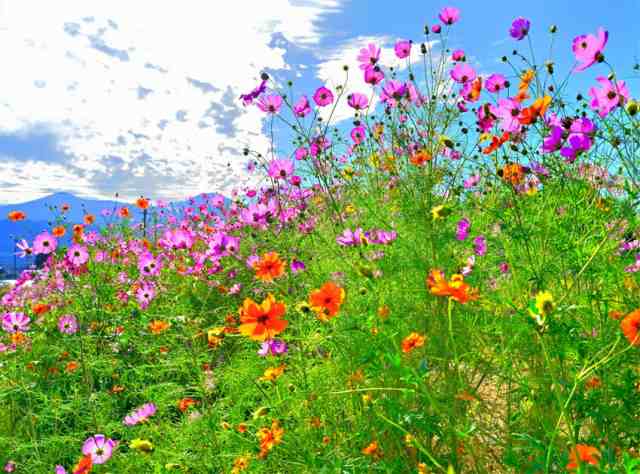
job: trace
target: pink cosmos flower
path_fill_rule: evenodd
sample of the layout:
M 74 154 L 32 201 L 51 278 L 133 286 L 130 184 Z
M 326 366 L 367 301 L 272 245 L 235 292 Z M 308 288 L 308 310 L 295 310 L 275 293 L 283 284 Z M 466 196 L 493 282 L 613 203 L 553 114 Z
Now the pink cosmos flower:
M 313 97 L 314 101 L 318 106 L 323 107 L 329 105 L 334 102 L 334 97 L 332 91 L 323 86 L 316 90 Z
M 19 312 L 8 312 L 3 315 L 2 320 L 2 326 L 5 331 L 9 333 L 24 332 L 29 331 L 30 318 L 23 313 Z
M 78 324 L 77 320 L 74 315 L 66 314 L 68 315 L 63 315 L 59 318 L 58 323 L 58 328 L 61 333 L 66 334 L 75 334 L 78 329 Z
M 84 443 L 82 449 L 82 453 L 86 456 L 90 455 L 92 459 L 92 464 L 103 464 L 111 458 L 113 450 L 116 446 L 116 442 L 108 438 L 102 434 L 97 434 L 88 438 Z
M 456 239 L 460 241 L 464 241 L 467 237 L 471 226 L 471 222 L 466 218 L 462 218 L 457 224 Z
M 508 81 L 507 83 L 506 77 L 501 74 L 491 74 L 487 79 L 485 83 L 485 89 L 489 92 L 496 93 L 504 89 L 508 86 Z
M 450 71 L 451 78 L 455 81 L 462 84 L 473 81 L 477 75 L 475 71 L 472 67 L 465 63 L 459 63 Z
M 348 96 L 348 105 L 352 108 L 356 110 L 360 110 L 365 109 L 368 105 L 368 97 L 361 93 L 353 93 Z
M 155 290 L 150 284 L 144 283 L 136 290 L 136 298 L 140 306 L 143 310 L 147 308 L 155 296 Z
M 374 65 L 379 61 L 381 49 L 377 47 L 371 43 L 365 48 L 361 49 L 357 59 L 360 63 L 360 69 L 365 70 L 370 67 Z
M 276 94 L 265 96 L 261 97 L 257 104 L 258 108 L 264 112 L 270 114 L 274 114 L 278 113 L 280 109 L 283 102 L 282 97 Z
M 33 244 L 33 250 L 36 255 L 41 254 L 48 255 L 55 251 L 57 247 L 57 240 L 52 235 L 45 231 L 37 236 L 36 237 Z
M 597 89 L 593 86 L 589 91 L 589 95 L 592 99 L 590 104 L 591 108 L 597 111 L 600 117 L 604 118 L 615 108 L 624 104 L 629 98 L 629 92 L 624 81 L 617 81 L 613 83 L 608 79 L 604 77 L 599 77 L 595 80 L 600 83 L 602 89 Z
M 297 273 L 305 270 L 306 268 L 304 262 L 294 258 L 291 262 L 290 267 L 293 274 Z
M 19 250 L 20 251 L 15 253 L 21 258 L 32 255 L 33 254 L 33 250 L 25 239 L 22 239 L 21 241 L 16 244 L 16 246 Z
M 441 32 L 441 26 L 438 24 L 434 24 L 431 29 L 433 33 L 438 34 Z
M 10 460 L 5 464 L 4 469 L 5 472 L 10 473 L 14 472 L 16 468 L 16 464 L 14 461 Z
M 286 159 L 275 159 L 270 162 L 268 170 L 268 175 L 272 178 L 277 180 L 278 179 L 287 180 L 289 176 L 293 175 L 294 169 L 294 165 L 293 161 Z
M 138 268 L 142 276 L 159 276 L 161 269 L 161 264 L 149 251 L 139 256 L 138 264 Z
M 509 31 L 511 37 L 519 41 L 525 38 L 528 33 L 530 29 L 530 21 L 523 17 L 518 17 L 513 21 Z
M 261 348 L 258 352 L 258 355 L 264 357 L 270 354 L 275 356 L 276 355 L 285 354 L 288 350 L 288 346 L 284 341 L 277 339 L 272 339 L 262 342 Z
M 365 83 L 369 84 L 374 86 L 380 83 L 384 78 L 384 73 L 376 66 L 370 66 L 365 69 L 364 78 Z
M 302 96 L 296 103 L 293 107 L 293 110 L 296 116 L 300 117 L 304 117 L 311 112 L 311 108 L 308 100 L 306 96 Z
M 475 254 L 479 256 L 483 256 L 486 254 L 487 248 L 486 240 L 484 236 L 480 235 L 473 240 L 474 246 L 474 250 Z
M 500 99 L 498 108 L 494 112 L 496 116 L 500 119 L 500 125 L 503 131 L 510 132 L 516 132 L 520 130 L 521 126 L 518 117 L 520 114 L 520 104 L 513 99 Z
M 384 85 L 381 93 L 380 98 L 387 106 L 391 107 L 395 107 L 398 101 L 404 97 L 407 92 L 407 85 L 395 80 L 387 80 Z
M 356 126 L 358 127 L 354 127 L 351 131 L 351 137 L 355 144 L 359 144 L 363 142 L 365 140 L 366 134 L 366 130 L 364 126 Z
M 463 185 L 465 189 L 469 189 L 475 186 L 479 183 L 480 179 L 481 178 L 479 174 L 477 175 L 473 175 L 468 178 L 464 180 Z
M 477 109 L 477 124 L 482 132 L 488 132 L 493 126 L 494 122 L 496 118 L 495 112 L 496 108 L 492 105 L 487 103 Z
M 54 474 L 67 474 L 67 472 L 65 468 L 61 465 L 56 465 L 55 469 Z
M 241 94 L 239 98 L 243 100 L 243 105 L 245 106 L 249 105 L 264 92 L 266 91 L 266 86 L 267 80 L 263 80 L 260 84 L 250 92 L 246 94 Z
M 608 40 L 608 32 L 601 27 L 597 31 L 597 37 L 591 34 L 578 36 L 573 40 L 572 47 L 576 60 L 580 63 L 574 68 L 573 72 L 579 72 L 585 70 L 596 62 L 604 60 L 602 52 Z
M 75 267 L 79 267 L 86 263 L 89 258 L 89 254 L 87 248 L 78 244 L 74 244 L 68 249 L 67 254 L 67 258 Z
M 439 14 L 439 18 L 442 23 L 447 25 L 451 25 L 458 21 L 460 17 L 460 10 L 454 7 L 446 7 L 441 10 Z
M 412 42 L 409 40 L 400 40 L 395 43 L 394 50 L 396 55 L 399 59 L 403 59 L 409 57 L 411 52 Z
M 368 242 L 368 240 L 362 228 L 357 228 L 354 232 L 350 229 L 345 229 L 341 235 L 336 238 L 337 243 L 342 246 L 357 246 L 363 243 Z
M 298 148 L 297 148 L 294 154 L 296 160 L 301 160 L 305 158 L 309 155 L 309 149 L 305 147 L 300 147 Z
M 452 60 L 457 62 L 460 61 L 465 61 L 466 57 L 465 53 L 463 50 L 459 49 L 454 51 L 453 52 L 451 56 Z
M 157 410 L 155 403 L 146 403 L 139 408 L 128 415 L 124 418 L 123 423 L 128 426 L 133 426 L 137 424 L 145 422 L 149 418 L 155 414 Z

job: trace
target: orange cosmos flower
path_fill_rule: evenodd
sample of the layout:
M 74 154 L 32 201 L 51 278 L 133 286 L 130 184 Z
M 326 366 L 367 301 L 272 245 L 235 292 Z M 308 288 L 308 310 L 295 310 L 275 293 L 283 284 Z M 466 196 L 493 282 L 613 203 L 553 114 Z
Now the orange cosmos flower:
M 465 99 L 472 102 L 476 102 L 479 98 L 482 90 L 482 78 L 478 76 L 471 84 L 471 88 L 465 95 Z
M 277 367 L 267 368 L 264 372 L 263 377 L 262 375 L 258 380 L 270 382 L 274 382 L 283 374 L 286 367 L 284 364 Z
M 95 221 L 95 215 L 91 214 L 86 214 L 85 216 L 84 214 L 83 220 L 86 225 L 92 225 Z
M 280 318 L 286 313 L 286 307 L 284 303 L 276 301 L 273 295 L 269 294 L 263 302 L 259 304 L 248 298 L 244 300 L 242 308 L 239 309 L 240 321 L 239 332 L 244 335 L 254 340 L 261 341 L 271 339 L 276 335 L 282 332 L 288 325 L 288 321 Z
M 410 160 L 411 163 L 418 166 L 421 166 L 432 159 L 431 154 L 425 149 L 421 149 L 411 155 Z
M 408 353 L 418 347 L 422 347 L 425 341 L 425 337 L 416 332 L 413 332 L 403 339 L 402 344 L 402 350 L 404 353 Z
M 141 197 L 136 200 L 136 205 L 139 209 L 144 210 L 148 209 L 150 203 L 149 199 L 142 197 Z
M 79 366 L 78 362 L 74 361 L 71 361 L 67 363 L 65 367 L 65 371 L 68 373 L 74 372 Z
M 368 456 L 372 457 L 377 458 L 381 456 L 381 451 L 379 447 L 378 442 L 374 439 L 369 445 L 362 449 L 362 453 Z
M 64 226 L 57 226 L 52 229 L 52 234 L 56 237 L 60 238 L 64 236 L 66 234 L 66 230 Z
M 50 308 L 50 306 L 46 304 L 42 303 L 37 303 L 32 305 L 32 309 L 33 313 L 39 316 L 48 312 Z
M 75 235 L 79 235 L 83 234 L 84 230 L 84 226 L 81 224 L 76 224 L 74 225 L 73 226 L 73 234 Z
M 70 205 L 66 203 L 65 203 L 61 205 L 61 211 L 64 213 L 68 212 L 70 209 Z
M 584 463 L 596 466 L 599 464 L 600 451 L 594 447 L 583 444 L 577 444 L 574 449 L 571 450 L 569 457 L 569 462 L 565 468 L 569 470 L 574 470 Z
M 184 413 L 192 406 L 196 405 L 199 402 L 189 397 L 187 397 L 182 399 L 178 402 L 178 409 L 183 413 Z
M 131 214 L 130 215 L 130 210 L 126 207 L 121 207 L 118 211 L 119 216 L 122 218 L 129 218 Z
M 483 154 L 490 154 L 502 146 L 505 142 L 509 140 L 510 136 L 509 132 L 504 132 L 501 137 L 493 136 L 490 144 L 482 150 Z
M 256 277 L 263 281 L 270 281 L 283 275 L 285 270 L 285 263 L 279 258 L 279 254 L 276 252 L 269 252 L 264 254 L 260 260 L 253 265 L 256 272 Z
M 460 303 L 464 304 L 469 301 L 477 299 L 477 290 L 470 287 L 464 280 L 463 276 L 459 274 L 454 274 L 448 282 L 444 273 L 440 270 L 432 270 L 427 278 L 426 283 L 432 294 L 439 296 L 447 296 Z
M 545 96 L 535 100 L 533 104 L 523 110 L 518 118 L 520 124 L 527 125 L 534 123 L 538 118 L 544 116 L 547 109 L 551 102 L 551 96 Z
M 284 432 L 284 429 L 280 427 L 278 420 L 273 420 L 270 428 L 263 427 L 258 431 L 257 436 L 260 442 L 260 452 L 258 456 L 259 458 L 264 459 L 275 446 L 281 443 Z
M 312 309 L 322 321 L 326 321 L 331 318 L 337 315 L 345 298 L 345 290 L 337 285 L 333 282 L 329 281 L 324 284 L 320 289 L 311 292 L 309 299 L 309 303 Z
M 149 323 L 149 329 L 153 334 L 157 335 L 163 332 L 171 326 L 171 324 L 167 322 L 159 320 L 154 320 Z
M 89 474 L 92 470 L 93 464 L 91 455 L 87 455 L 80 459 L 80 460 L 73 470 L 73 474 Z
M 640 308 L 628 314 L 621 322 L 620 326 L 623 333 L 628 340 L 630 344 L 636 346 L 640 346 Z
M 247 469 L 249 464 L 250 458 L 246 456 L 241 456 L 237 458 L 236 458 L 233 465 L 233 470 L 232 468 L 231 474 L 236 474 Z
M 522 183 L 524 179 L 525 174 L 524 169 L 520 164 L 515 163 L 511 163 L 504 166 L 504 167 L 498 174 L 506 181 L 510 183 L 515 186 Z
M 27 214 L 22 211 L 12 211 L 8 213 L 8 219 L 13 222 L 21 221 L 26 219 L 26 215 Z

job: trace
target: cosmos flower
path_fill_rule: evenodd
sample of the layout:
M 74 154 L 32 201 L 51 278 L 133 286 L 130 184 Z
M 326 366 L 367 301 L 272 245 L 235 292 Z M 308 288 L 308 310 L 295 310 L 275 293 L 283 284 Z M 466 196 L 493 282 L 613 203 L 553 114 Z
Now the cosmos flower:
M 402 59 L 409 57 L 411 52 L 412 42 L 409 40 L 400 40 L 395 43 L 394 50 L 397 58 Z
M 266 91 L 266 86 L 267 80 L 263 80 L 260 84 L 250 92 L 246 94 L 241 94 L 239 98 L 243 100 L 243 105 L 245 106 L 249 105 L 263 93 Z
M 262 111 L 269 114 L 274 114 L 278 113 L 282 105 L 283 101 L 282 97 L 276 94 L 271 94 L 273 95 L 264 96 L 256 103 L 257 107 Z
M 498 108 L 495 110 L 495 114 L 500 121 L 500 125 L 503 131 L 508 132 L 518 132 L 521 127 L 518 117 L 521 111 L 520 103 L 513 99 L 510 98 L 506 99 L 500 99 L 498 103 Z
M 75 267 L 79 267 L 86 263 L 89 258 L 89 254 L 87 248 L 78 244 L 74 244 L 68 249 L 67 254 L 67 258 Z
M 634 310 L 622 319 L 620 326 L 623 333 L 631 345 L 640 346 L 640 310 Z
M 364 78 L 365 83 L 369 84 L 374 86 L 380 83 L 385 77 L 383 72 L 377 67 L 371 66 L 365 69 Z
M 304 117 L 312 111 L 308 100 L 307 96 L 302 96 L 296 103 L 293 107 L 294 114 L 298 117 Z
M 407 85 L 396 80 L 386 80 L 380 95 L 380 99 L 388 106 L 394 108 L 398 101 L 404 97 L 407 92 Z
M 569 456 L 569 462 L 566 466 L 566 470 L 575 470 L 584 464 L 589 464 L 595 466 L 599 465 L 600 452 L 597 448 L 583 444 L 576 444 L 575 448 L 572 449 Z
M 460 49 L 459 49 L 452 51 L 451 58 L 452 60 L 457 62 L 460 61 L 464 61 L 466 60 L 466 56 L 464 51 Z
M 263 281 L 269 282 L 283 275 L 285 271 L 285 262 L 281 260 L 277 252 L 267 252 L 252 265 L 256 273 L 256 278 Z
M 309 304 L 314 312 L 316 313 L 319 319 L 325 321 L 337 315 L 345 298 L 345 290 L 333 282 L 329 281 L 324 284 L 320 289 L 312 291 L 309 298 Z
M 278 339 L 271 339 L 263 342 L 259 351 L 258 350 L 258 355 L 264 357 L 268 355 L 272 355 L 274 356 L 283 354 L 287 353 L 288 349 L 286 342 Z
M 466 239 L 468 235 L 471 224 L 471 222 L 466 218 L 464 218 L 457 222 L 456 240 L 462 241 Z
M 563 131 L 562 127 L 558 126 L 552 127 L 548 136 L 544 138 L 542 146 L 542 153 L 551 153 L 556 151 L 560 149 L 562 145 L 563 139 Z
M 427 287 L 433 295 L 449 297 L 458 302 L 464 304 L 470 301 L 477 299 L 477 290 L 472 288 L 464 281 L 464 277 L 459 274 L 454 274 L 449 281 L 447 281 L 444 272 L 440 270 L 431 270 L 426 280 Z
M 46 255 L 50 254 L 56 250 L 57 246 L 57 241 L 52 235 L 45 231 L 37 236 L 34 240 L 33 246 L 33 250 L 36 255 L 41 254 Z
M 14 222 L 16 222 L 21 221 L 26 219 L 26 215 L 27 214 L 22 211 L 14 210 L 16 211 L 10 211 L 7 215 L 8 220 Z
M 30 318 L 21 312 L 8 312 L 3 314 L 2 319 L 2 326 L 5 331 L 12 334 L 19 332 L 21 333 L 29 331 Z
M 102 434 L 97 434 L 88 438 L 84 443 L 82 449 L 82 453 L 86 456 L 91 456 L 91 460 L 93 464 L 103 464 L 111 458 L 113 451 L 116 446 L 116 442 L 108 438 Z
M 336 239 L 337 243 L 342 246 L 358 246 L 367 243 L 368 239 L 365 233 L 362 228 L 357 228 L 353 231 L 350 229 L 345 229 Z
M 157 410 L 155 403 L 146 403 L 139 408 L 135 410 L 124 418 L 123 423 L 128 426 L 133 426 L 137 424 L 145 422 L 149 418 L 155 414 Z
M 278 420 L 273 420 L 270 428 L 263 427 L 258 431 L 257 436 L 260 443 L 260 452 L 257 456 L 261 459 L 264 459 L 275 446 L 281 443 L 284 433 L 284 429 L 280 427 Z
M 381 49 L 377 47 L 372 43 L 371 43 L 365 48 L 360 49 L 359 56 L 358 54 L 357 59 L 360 63 L 360 69 L 365 70 L 373 66 L 379 61 Z
M 495 93 L 499 92 L 507 87 L 508 82 L 505 76 L 501 74 L 494 73 L 489 76 L 486 80 L 485 84 L 485 88 L 488 92 Z
M 306 268 L 305 263 L 295 258 L 291 261 L 290 266 L 290 268 L 293 274 L 298 273 L 304 271 Z
M 592 99 L 590 105 L 593 110 L 597 111 L 600 117 L 604 118 L 613 110 L 619 106 L 623 106 L 630 96 L 629 91 L 624 81 L 616 81 L 615 83 L 604 77 L 598 77 L 596 80 L 601 86 L 600 90 L 593 86 L 589 91 L 589 95 Z
M 368 107 L 368 98 L 364 94 L 358 93 L 353 93 L 348 96 L 348 105 L 352 108 L 356 110 L 362 110 Z
M 595 63 L 604 60 L 603 51 L 608 39 L 608 32 L 600 27 L 597 33 L 597 37 L 591 34 L 578 36 L 573 40 L 572 47 L 576 60 L 580 63 L 572 70 L 575 72 L 583 71 Z
M 365 127 L 361 125 L 361 126 L 354 127 L 351 131 L 350 135 L 354 143 L 357 145 L 361 143 L 365 140 L 366 136 L 366 131 Z
M 288 326 L 289 322 L 282 318 L 286 311 L 286 307 L 284 303 L 276 301 L 275 297 L 270 294 L 259 304 L 249 298 L 244 299 L 243 306 L 239 309 L 240 321 L 239 332 L 244 335 L 254 340 L 261 341 L 270 340 L 283 331 Z
M 439 18 L 441 22 L 447 25 L 451 25 L 458 21 L 460 17 L 460 10 L 454 7 L 446 7 L 441 10 L 439 14 Z
M 487 248 L 486 240 L 484 236 L 481 235 L 476 237 L 473 241 L 474 245 L 474 250 L 475 254 L 479 256 L 483 256 L 486 254 Z
M 474 80 L 477 76 L 476 72 L 471 66 L 466 63 L 459 63 L 451 70 L 450 74 L 451 78 L 458 83 L 463 84 Z
M 465 189 L 469 189 L 475 186 L 479 183 L 480 179 L 481 178 L 479 174 L 475 174 L 477 175 L 473 175 L 468 178 L 464 180 L 463 185 Z
M 33 254 L 33 250 L 25 239 L 23 239 L 15 245 L 19 251 L 15 254 L 22 258 L 24 258 Z
M 321 107 L 327 106 L 333 103 L 334 99 L 333 93 L 327 87 L 323 86 L 317 89 L 313 95 L 313 99 L 316 104 Z
M 62 315 L 58 320 L 58 328 L 61 333 L 66 334 L 75 334 L 78 329 L 78 324 L 77 319 L 72 315 L 68 314 L 66 315 Z
M 404 353 L 408 353 L 412 351 L 416 348 L 423 346 L 425 341 L 425 337 L 417 332 L 411 332 L 408 336 L 404 338 L 401 344 L 403 354 Z
M 519 41 L 525 38 L 528 33 L 530 29 L 530 21 L 523 17 L 518 17 L 513 21 L 511 26 L 509 30 L 511 37 Z
M 279 179 L 286 180 L 293 174 L 294 170 L 294 163 L 292 160 L 284 159 L 273 159 L 269 164 L 268 171 L 268 175 L 272 178 L 277 180 Z

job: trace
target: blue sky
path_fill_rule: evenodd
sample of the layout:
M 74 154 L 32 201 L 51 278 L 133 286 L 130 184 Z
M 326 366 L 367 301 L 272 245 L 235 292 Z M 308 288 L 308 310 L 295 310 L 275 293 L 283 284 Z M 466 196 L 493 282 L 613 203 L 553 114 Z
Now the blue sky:
M 36 0 L 0 0 L 0 51 L 4 60 L 0 86 L 4 92 L 0 102 L 0 203 L 20 202 L 58 191 L 68 191 L 88 197 L 110 197 L 116 192 L 130 198 L 143 194 L 153 197 L 175 199 L 202 192 L 228 192 L 234 187 L 250 182 L 240 151 L 244 146 L 266 150 L 267 141 L 262 114 L 253 107 L 244 108 L 236 98 L 253 87 L 264 68 L 280 83 L 292 78 L 297 92 L 309 93 L 324 82 L 333 87 L 343 80 L 342 64 L 350 64 L 355 72 L 357 50 L 371 41 L 390 48 L 399 37 L 423 42 L 423 25 L 437 23 L 437 13 L 443 6 L 455 6 L 461 9 L 461 20 L 452 29 L 448 46 L 464 49 L 470 62 L 482 73 L 506 72 L 498 59 L 515 48 L 528 50 L 526 41 L 518 43 L 508 37 L 510 22 L 519 15 L 532 20 L 532 37 L 538 62 L 548 59 L 549 25 L 557 24 L 553 58 L 560 74 L 572 67 L 571 40 L 578 34 L 595 32 L 602 25 L 611 34 L 604 54 L 636 95 L 639 76 L 631 68 L 640 58 L 640 41 L 635 24 L 640 15 L 640 1 L 620 0 L 607 2 L 541 1 L 530 2 L 430 1 L 419 0 L 387 2 L 360 0 L 237 0 L 219 8 L 216 3 L 191 0 L 172 2 L 73 0 L 46 3 Z M 585 92 L 595 77 L 608 72 L 601 64 L 575 77 L 573 88 Z M 354 76 L 353 91 L 365 86 Z M 394 60 L 388 48 L 384 50 L 382 59 Z

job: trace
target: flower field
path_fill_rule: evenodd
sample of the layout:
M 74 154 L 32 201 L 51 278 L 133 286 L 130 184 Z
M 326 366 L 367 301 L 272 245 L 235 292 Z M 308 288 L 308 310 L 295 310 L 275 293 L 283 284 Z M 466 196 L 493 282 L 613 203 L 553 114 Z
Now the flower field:
M 552 57 L 535 62 L 530 20 L 519 17 L 506 27 L 513 43 L 494 72 L 480 73 L 449 40 L 450 31 L 463 27 L 460 10 L 450 6 L 436 13 L 418 41 L 397 40 L 393 58 L 385 58 L 377 44 L 362 44 L 358 70 L 345 68 L 344 83 L 305 92 L 263 73 L 260 84 L 237 100 L 264 113 L 266 127 L 275 130 L 269 150 L 243 150 L 258 185 L 237 190 L 233 196 L 198 195 L 182 209 L 145 197 L 71 223 L 64 207 L 54 209 L 50 226 L 31 241 L 18 241 L 19 256 L 42 255 L 44 267 L 24 272 L 15 284 L 0 288 L 0 468 L 15 473 L 453 473 L 640 472 L 640 280 L 640 218 L 640 120 L 631 89 L 606 60 L 609 33 L 604 28 L 577 36 L 571 44 L 554 44 L 553 54 L 575 60 L 570 70 L 559 70 Z M 558 27 L 536 28 L 536 41 L 552 42 Z M 587 94 L 577 94 L 571 85 L 576 76 L 591 83 Z M 334 123 L 333 114 L 343 104 L 349 108 L 352 119 Z M 350 90 L 348 77 L 363 76 L 368 89 Z M 18 222 L 28 217 L 18 207 L 6 217 Z M 385 60 L 406 61 L 402 68 L 386 66 Z

